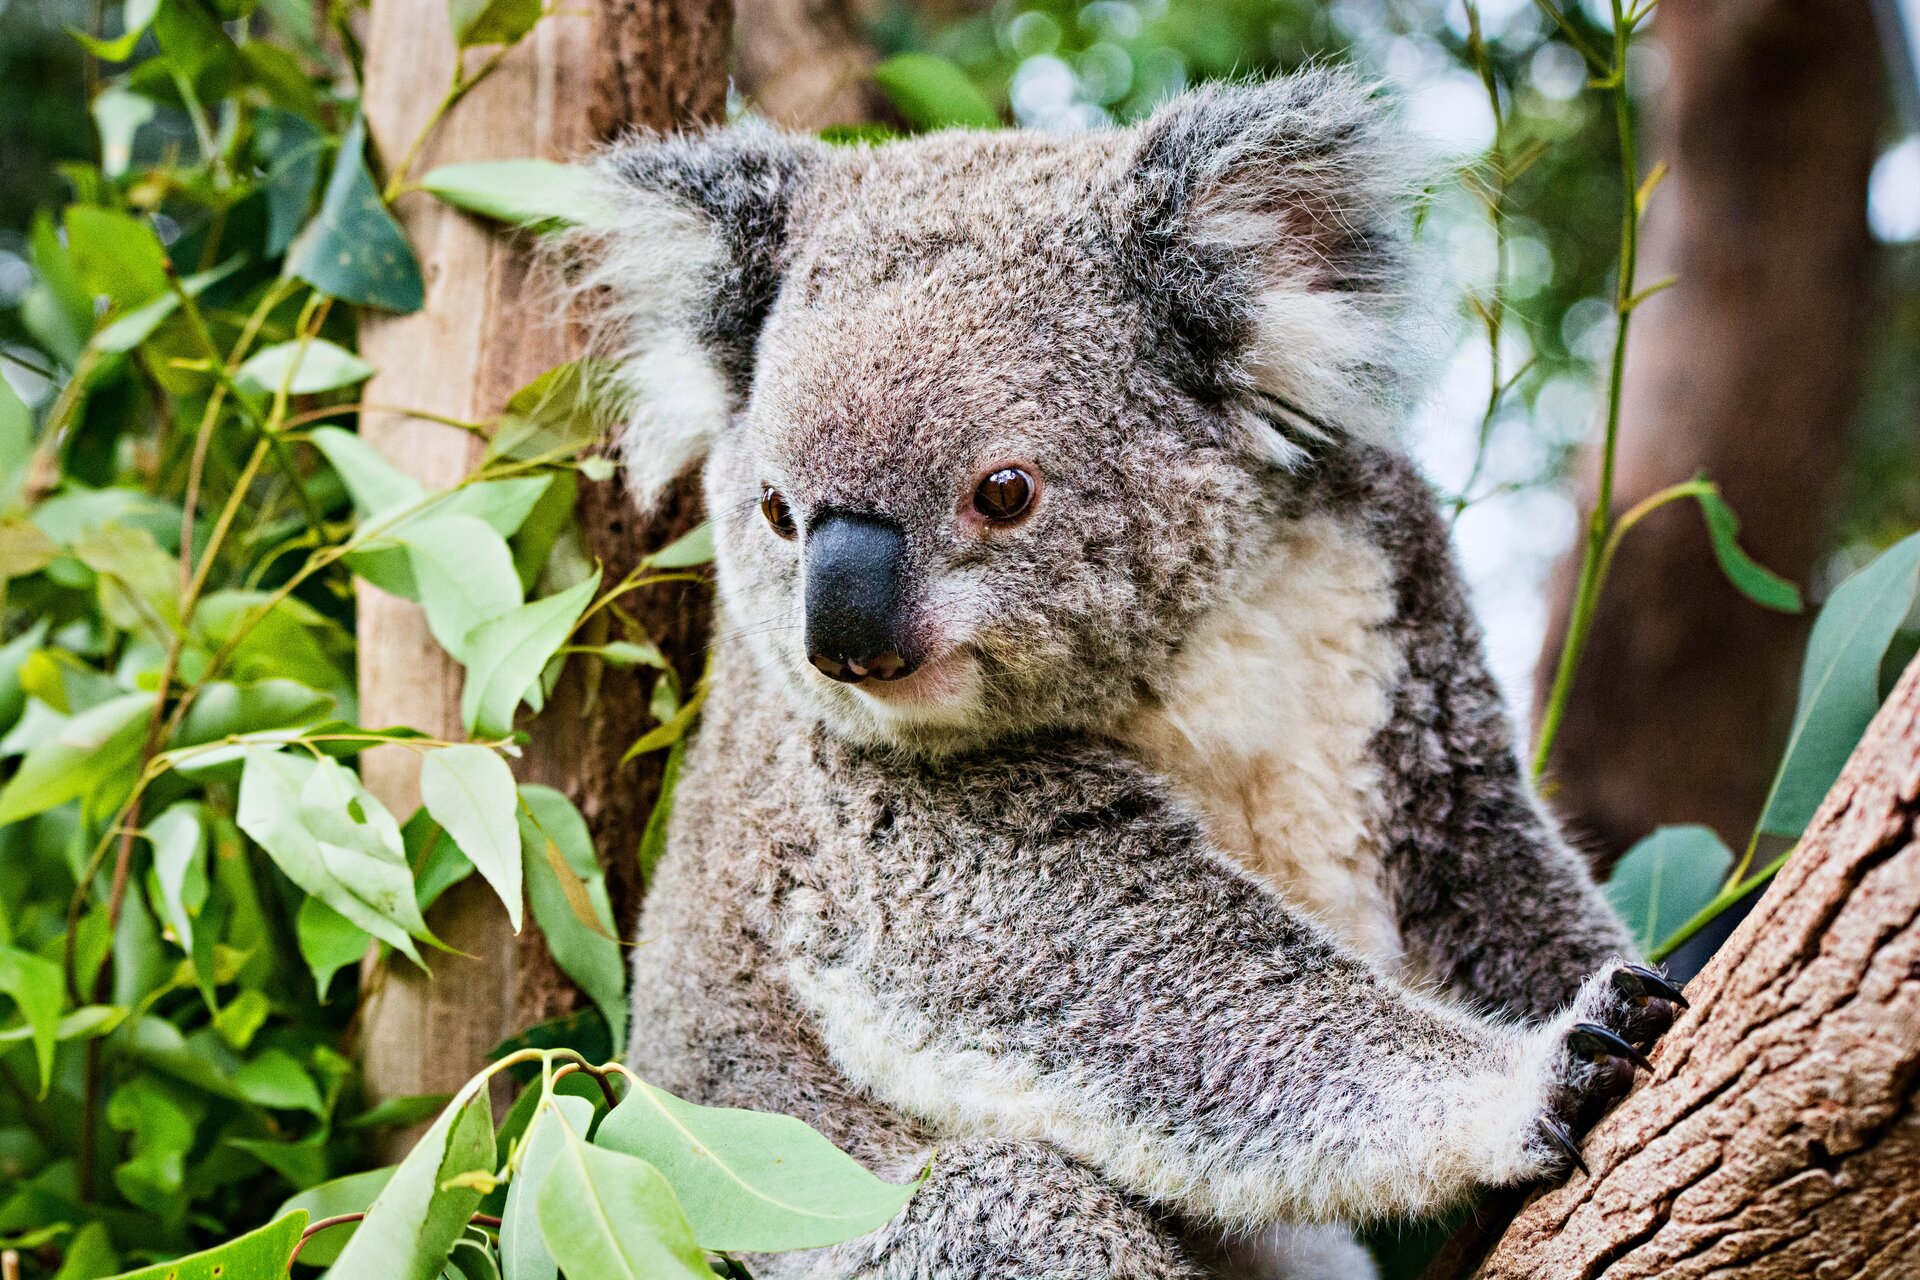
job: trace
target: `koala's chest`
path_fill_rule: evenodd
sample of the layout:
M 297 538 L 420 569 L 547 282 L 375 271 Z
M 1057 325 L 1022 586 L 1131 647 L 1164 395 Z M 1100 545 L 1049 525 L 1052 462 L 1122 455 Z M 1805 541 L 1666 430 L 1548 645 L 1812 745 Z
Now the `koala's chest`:
M 1361 952 L 1391 966 L 1401 957 L 1400 938 L 1381 879 L 1378 844 L 1383 821 L 1380 779 L 1371 744 L 1389 715 L 1404 659 L 1384 629 L 1394 609 L 1389 565 L 1374 544 L 1332 517 L 1312 517 L 1262 565 L 1236 603 L 1206 621 L 1183 651 L 1162 698 L 1137 712 L 1124 735 L 1148 764 L 1168 776 L 1201 817 L 1211 840 Z

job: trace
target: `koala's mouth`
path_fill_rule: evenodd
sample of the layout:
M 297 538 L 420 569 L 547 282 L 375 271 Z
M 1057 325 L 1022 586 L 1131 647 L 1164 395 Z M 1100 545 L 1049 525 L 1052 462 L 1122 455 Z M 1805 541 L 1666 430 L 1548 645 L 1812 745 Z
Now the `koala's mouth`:
M 971 691 L 973 663 L 971 655 L 961 646 L 922 663 L 905 676 L 887 680 L 865 680 L 850 686 L 856 693 L 878 704 L 900 708 L 937 706 L 954 702 L 965 697 Z

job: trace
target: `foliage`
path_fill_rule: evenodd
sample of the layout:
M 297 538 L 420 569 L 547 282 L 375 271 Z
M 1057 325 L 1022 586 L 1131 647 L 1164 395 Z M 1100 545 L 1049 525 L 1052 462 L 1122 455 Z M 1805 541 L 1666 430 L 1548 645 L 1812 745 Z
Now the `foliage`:
M 120 8 L 123 30 L 81 39 L 110 69 L 95 86 L 100 162 L 68 167 L 73 198 L 31 236 L 35 274 L 0 388 L 0 571 L 8 624 L 0 662 L 0 995 L 0 1246 L 20 1249 L 28 1272 L 77 1280 L 214 1245 L 167 1274 L 283 1275 L 305 1214 L 367 1213 L 352 1242 L 308 1241 L 304 1261 L 337 1258 L 335 1274 L 466 1276 L 672 1265 L 707 1275 L 703 1248 L 783 1249 L 871 1230 L 912 1192 L 877 1182 L 797 1121 L 700 1111 L 635 1083 L 628 1100 L 651 1117 L 594 1134 L 601 1113 L 560 1091 L 554 1044 L 505 1056 L 487 1075 L 537 1059 L 541 1075 L 496 1135 L 482 1077 L 455 1098 L 362 1103 L 349 1054 L 362 957 L 415 963 L 437 946 L 427 909 L 447 887 L 478 871 L 518 929 L 525 908 L 597 1012 L 566 1036 L 616 1054 L 625 1036 L 624 968 L 602 869 L 583 818 L 561 792 L 514 783 L 520 718 L 537 712 L 568 662 L 655 666 L 660 724 L 635 749 L 675 749 L 698 710 L 619 599 L 652 583 L 697 578 L 711 545 L 690 537 L 618 581 L 603 582 L 570 518 L 577 473 L 602 473 L 590 368 L 555 370 L 492 421 L 452 424 L 485 440 L 482 461 L 454 487 L 434 492 L 393 466 L 352 430 L 374 367 L 357 355 L 352 307 L 405 313 L 422 305 L 424 276 L 389 202 L 409 185 L 411 154 L 378 178 L 345 65 L 321 57 L 305 4 L 161 0 Z M 419 602 L 436 639 L 465 667 L 464 741 L 356 722 L 351 605 L 358 581 Z M 579 208 L 570 173 L 525 162 L 488 174 L 457 165 L 422 178 L 424 188 L 516 221 Z M 543 16 L 538 2 L 454 0 L 460 43 L 481 46 L 448 89 L 429 129 Z M 359 754 L 375 745 L 420 756 L 421 809 L 395 814 L 360 781 Z M 395 1172 L 367 1175 L 363 1141 L 445 1103 L 441 1119 Z M 556 1191 L 508 1192 L 524 1161 L 538 1162 Z M 293 1193 L 298 1203 L 264 1231 L 219 1244 Z M 610 1235 L 576 1218 L 594 1205 L 612 1211 Z M 595 1068 L 602 1111 L 620 1074 Z M 472 1215 L 511 1203 L 506 1226 Z
M 428 133 L 544 14 L 538 0 L 449 0 L 451 27 L 466 56 L 419 137 L 383 172 L 357 110 L 352 28 L 318 31 L 307 0 L 130 0 L 106 9 L 115 29 L 82 31 L 93 138 L 64 142 L 65 207 L 38 213 L 24 242 L 33 285 L 0 321 L 8 377 L 0 380 L 0 761 L 0 1208 L 0 1246 L 21 1250 L 28 1274 L 82 1280 L 163 1258 L 182 1276 L 284 1274 L 291 1253 L 340 1277 L 745 1274 L 725 1253 L 813 1247 L 862 1234 L 891 1218 L 914 1189 L 880 1182 L 793 1119 L 694 1107 L 600 1062 L 626 1039 L 624 967 L 602 868 L 583 817 L 562 793 L 512 780 L 519 736 L 569 662 L 655 668 L 655 726 L 628 754 L 666 750 L 668 789 L 700 706 L 619 601 L 647 584 L 696 578 L 712 547 L 700 530 L 614 583 L 603 581 L 569 516 L 577 475 L 600 473 L 591 365 L 553 370 L 489 422 L 442 422 L 485 440 L 482 462 L 455 487 L 429 492 L 353 431 L 375 369 L 357 354 L 354 308 L 404 313 L 421 305 L 424 276 L 390 203 L 413 189 L 512 224 L 590 217 L 573 170 L 529 160 L 411 172 Z M 1513 339 L 1508 308 L 1526 301 L 1528 356 L 1495 360 L 1483 434 L 1581 361 L 1562 322 L 1614 265 L 1591 248 L 1609 206 L 1638 217 L 1626 86 L 1601 77 L 1610 110 L 1539 91 L 1540 50 L 1577 50 L 1611 38 L 1580 14 L 1484 33 L 1472 7 L 1465 28 L 1422 31 L 1483 83 L 1495 120 L 1492 151 L 1465 184 L 1500 248 L 1474 311 L 1496 352 Z M 1291 0 L 1153 6 L 1037 0 L 930 33 L 894 26 L 904 50 L 876 74 L 915 128 L 1044 116 L 1036 75 L 1069 72 L 1063 111 L 1131 119 L 1192 77 L 1277 70 L 1351 37 L 1339 12 Z M 350 1056 L 361 959 L 410 964 L 441 944 L 427 924 L 434 899 L 477 870 L 517 927 L 528 913 L 593 1008 L 530 1033 L 455 1096 L 362 1103 Z M 1911 539 L 1832 595 L 1816 628 L 1794 737 L 1762 829 L 1791 838 L 1875 704 L 1916 577 Z M 437 641 L 464 666 L 463 741 L 358 722 L 351 603 L 360 582 L 420 602 Z M 1652 941 L 1718 884 L 1731 854 L 1681 830 L 1626 860 L 1613 892 Z M 1733 515 L 1704 479 L 1655 497 L 1698 502 L 1730 579 L 1762 603 L 1798 608 L 1797 593 L 1739 552 Z M 422 808 L 392 813 L 359 780 L 359 754 L 376 746 L 421 757 Z M 366 1171 L 367 1135 L 439 1117 L 398 1167 Z M 1588 600 L 1639 510 L 1605 524 Z M 534 1072 L 496 1130 L 490 1082 Z M 1551 242 L 1548 279 L 1514 269 L 1531 239 Z M 1751 847 L 1706 910 L 1753 885 Z M 1636 300 L 1629 266 L 1614 298 L 1620 329 Z M 656 811 L 639 854 L 649 871 L 663 840 Z

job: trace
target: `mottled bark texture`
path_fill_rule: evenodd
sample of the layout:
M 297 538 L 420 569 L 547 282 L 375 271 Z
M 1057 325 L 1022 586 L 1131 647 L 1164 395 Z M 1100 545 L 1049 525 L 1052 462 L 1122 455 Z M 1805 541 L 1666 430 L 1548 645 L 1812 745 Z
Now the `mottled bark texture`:
M 1920 663 L 1914 664 L 1883 708 L 1794 854 L 1754 910 L 1687 990 L 1694 1006 L 1656 1048 L 1653 1075 L 1597 1127 L 1584 1146 L 1591 1171 L 1534 1200 L 1514 1222 L 1480 1273 L 1485 1280 L 1706 1280 L 1788 1280 L 1920 1276 L 1920 1117 L 1914 1109 L 1920 1059 Z
M 531 156 L 570 160 L 629 123 L 664 129 L 689 119 L 718 119 L 724 105 L 728 6 L 711 0 L 603 0 L 561 5 L 443 120 L 417 165 Z M 413 316 L 366 318 L 361 345 L 379 370 L 366 399 L 471 420 L 497 415 L 516 388 L 580 353 L 580 340 L 559 315 L 556 290 L 535 271 L 533 243 L 416 193 L 401 198 L 396 209 L 425 268 L 427 305 Z M 403 962 L 369 973 L 361 1043 L 366 1083 L 375 1098 L 452 1090 L 473 1073 L 500 1039 L 579 1004 L 532 924 L 516 938 L 492 892 L 475 877 L 447 892 L 428 921 L 458 954 L 431 953 L 432 977 Z M 609 672 L 592 695 L 575 675 L 531 725 L 534 739 L 514 770 L 521 781 L 546 783 L 566 791 L 587 815 L 608 870 L 622 930 L 630 933 L 638 896 L 634 855 L 660 779 L 657 756 L 620 769 L 619 755 L 648 726 L 646 686 L 634 673 Z M 462 672 L 432 639 L 418 606 L 362 585 L 360 600 L 361 713 L 368 724 L 407 724 L 451 738 L 464 737 L 459 710 Z M 367 28 L 366 108 L 378 156 L 389 164 L 404 154 L 449 80 L 455 55 L 444 0 L 374 0 Z M 583 484 L 579 515 L 612 582 L 642 553 L 689 528 L 698 518 L 698 496 L 669 504 L 669 517 L 643 529 L 616 483 Z M 481 442 L 460 430 L 394 414 L 368 413 L 361 434 L 398 465 L 436 488 L 455 483 L 480 460 Z M 698 672 L 701 610 L 698 589 L 683 587 L 624 602 L 691 677 Z M 368 785 L 401 817 L 418 806 L 418 756 L 393 747 L 367 754 L 364 768 Z
M 760 114 L 785 126 L 813 130 L 889 118 L 892 109 L 870 76 L 876 56 L 863 35 L 863 7 L 854 0 L 736 0 L 736 87 Z
M 1742 540 L 1760 561 L 1804 583 L 1824 546 L 1827 512 L 1845 459 L 1873 293 L 1865 191 L 1885 101 L 1868 0 L 1841 0 L 1812 9 L 1789 0 L 1662 0 L 1653 27 L 1670 69 L 1666 87 L 1651 100 L 1652 133 L 1641 153 L 1671 166 L 1647 213 L 1639 284 L 1679 278 L 1637 312 L 1629 351 L 1615 505 L 1621 511 L 1665 486 L 1703 474 L 1719 484 L 1743 521 Z M 1806 622 L 1756 607 L 1727 585 L 1715 564 L 1698 510 L 1686 503 L 1659 512 L 1629 534 L 1616 560 L 1551 762 L 1553 803 L 1603 866 L 1662 823 L 1706 822 L 1738 848 L 1757 814 L 1787 727 Z M 1536 694 L 1543 701 L 1563 642 L 1578 550 L 1560 567 Z

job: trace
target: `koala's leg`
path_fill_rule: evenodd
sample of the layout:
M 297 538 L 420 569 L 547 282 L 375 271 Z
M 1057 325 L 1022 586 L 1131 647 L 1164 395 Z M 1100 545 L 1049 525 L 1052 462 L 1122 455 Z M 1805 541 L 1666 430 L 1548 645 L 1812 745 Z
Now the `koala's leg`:
M 1041 1143 L 976 1141 L 939 1146 L 931 1175 L 897 1219 L 873 1235 L 834 1248 L 754 1262 L 753 1271 L 766 1280 L 955 1280 L 1198 1280 L 1210 1274 L 1190 1259 L 1174 1233 L 1147 1209 L 1086 1166 Z M 896 1169 L 889 1177 L 911 1177 L 918 1169 Z

